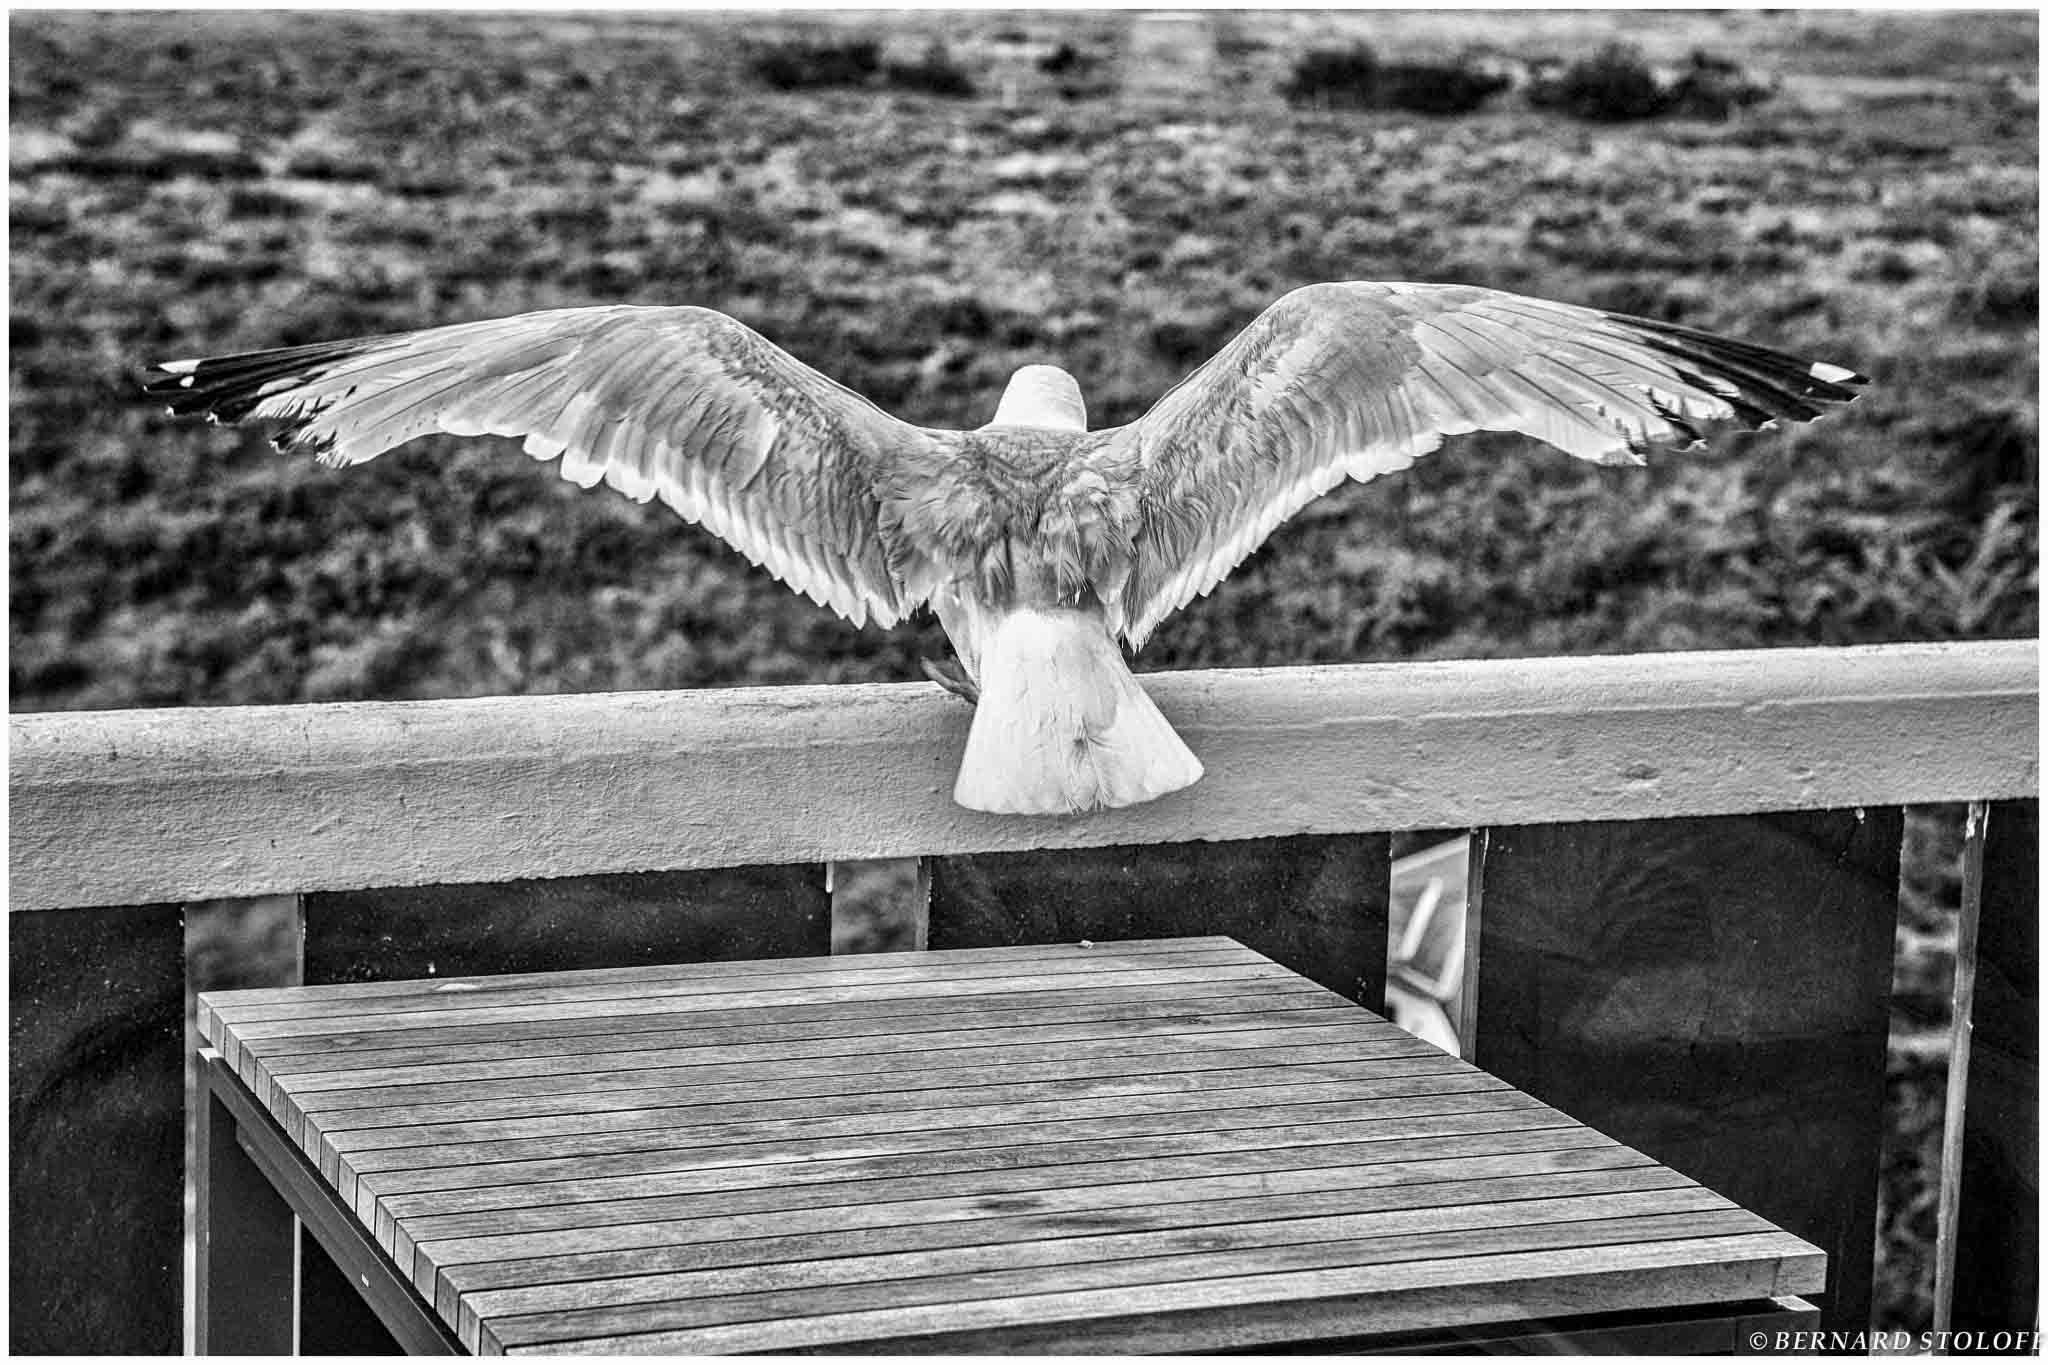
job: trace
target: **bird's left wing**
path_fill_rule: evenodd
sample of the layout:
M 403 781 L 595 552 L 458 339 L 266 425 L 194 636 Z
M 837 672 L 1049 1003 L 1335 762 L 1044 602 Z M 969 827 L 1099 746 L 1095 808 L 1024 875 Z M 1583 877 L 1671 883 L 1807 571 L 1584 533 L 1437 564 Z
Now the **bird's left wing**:
M 1134 424 L 1105 433 L 1108 457 L 1136 468 L 1140 509 L 1132 570 L 1120 602 L 1125 637 L 1136 648 L 1165 616 L 1211 589 L 1294 512 L 1347 477 L 1362 481 L 1406 467 L 1451 435 L 1478 430 L 1522 432 L 1591 462 L 1640 464 L 1651 443 L 1698 440 L 1705 425 L 1727 420 L 1758 428 L 1781 418 L 1804 422 L 1853 397 L 1863 378 L 1850 371 L 1675 325 L 1467 286 L 1352 282 L 1308 286 L 1287 294 Z
M 797 590 L 853 621 L 892 625 L 917 604 L 891 568 L 877 525 L 876 479 L 899 456 L 927 447 L 937 434 L 893 418 L 728 316 L 703 308 L 618 306 L 555 310 L 413 332 L 159 365 L 146 390 L 178 413 L 203 413 L 214 420 L 273 419 L 284 424 L 276 444 L 340 465 L 359 463 L 426 433 L 514 436 L 535 459 L 560 458 L 560 473 L 585 488 L 602 481 L 640 501 L 659 498 L 687 519 L 702 524 Z

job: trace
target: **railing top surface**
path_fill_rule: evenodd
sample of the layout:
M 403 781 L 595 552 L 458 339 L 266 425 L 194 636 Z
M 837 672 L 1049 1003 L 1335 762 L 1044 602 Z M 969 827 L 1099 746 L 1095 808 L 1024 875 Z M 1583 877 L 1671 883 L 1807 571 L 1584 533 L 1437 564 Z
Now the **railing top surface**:
M 997 817 L 960 809 L 949 798 L 969 709 L 928 683 L 824 686 L 407 702 L 33 714 L 10 717 L 10 901 L 15 910 L 679 868 L 1428 827 L 1646 818 L 2025 796 L 2038 793 L 2039 641 L 1201 671 L 1147 675 L 1145 685 L 1209 770 L 1195 787 L 1137 808 L 1072 817 Z

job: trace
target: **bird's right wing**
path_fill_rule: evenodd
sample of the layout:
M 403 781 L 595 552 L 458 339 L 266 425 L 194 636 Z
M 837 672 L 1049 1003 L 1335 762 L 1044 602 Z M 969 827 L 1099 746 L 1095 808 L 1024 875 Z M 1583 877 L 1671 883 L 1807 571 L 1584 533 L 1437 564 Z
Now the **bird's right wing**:
M 1131 571 L 1117 603 L 1125 636 L 1136 648 L 1164 616 L 1211 589 L 1294 512 L 1347 477 L 1362 481 L 1406 467 L 1451 435 L 1479 430 L 1522 432 L 1589 461 L 1638 464 L 1650 444 L 1697 440 L 1706 426 L 1727 421 L 1758 428 L 1781 418 L 1804 422 L 1853 397 L 1863 378 L 1851 371 L 1675 325 L 1469 286 L 1353 282 L 1312 285 L 1287 294 L 1135 423 L 1103 433 L 1102 462 L 1134 469 L 1140 516 Z
M 600 480 L 640 501 L 656 498 L 720 536 L 778 578 L 855 623 L 894 624 L 918 603 L 892 568 L 877 527 L 876 477 L 905 453 L 928 449 L 937 434 L 891 417 L 728 316 L 703 308 L 616 306 L 556 310 L 393 335 L 162 364 L 146 389 L 178 414 L 202 413 L 214 420 L 272 419 L 283 423 L 279 448 L 311 451 L 328 464 L 355 464 L 429 432 L 524 437 L 524 449 L 538 460 L 559 457 L 562 476 L 588 488 Z

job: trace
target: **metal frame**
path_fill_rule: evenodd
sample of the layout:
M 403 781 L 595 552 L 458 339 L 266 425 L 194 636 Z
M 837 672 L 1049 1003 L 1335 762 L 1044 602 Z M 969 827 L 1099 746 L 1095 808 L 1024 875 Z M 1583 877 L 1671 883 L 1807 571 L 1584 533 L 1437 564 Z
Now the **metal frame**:
M 348 1281 L 395 1342 L 407 1354 L 467 1354 L 457 1338 L 403 1276 L 285 1132 L 213 1049 L 200 1049 L 199 1101 L 204 1107 L 195 1162 L 197 1173 L 196 1351 L 201 1355 L 293 1354 L 301 1344 L 300 1315 L 307 1248 L 298 1241 L 302 1229 Z

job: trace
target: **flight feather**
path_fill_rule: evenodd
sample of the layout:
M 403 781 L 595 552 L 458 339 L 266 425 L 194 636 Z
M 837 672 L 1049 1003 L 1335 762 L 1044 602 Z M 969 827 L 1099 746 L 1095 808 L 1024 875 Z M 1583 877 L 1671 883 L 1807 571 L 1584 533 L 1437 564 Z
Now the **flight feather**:
M 1520 432 L 1597 464 L 1638 463 L 1655 444 L 1694 444 L 1709 425 L 1732 422 L 1755 429 L 1781 420 L 1806 421 L 1854 397 L 1861 375 L 1689 328 L 1470 286 L 1351 282 L 1307 286 L 1286 295 L 1134 423 L 1102 434 L 1110 452 L 1135 462 L 1142 519 L 1122 604 L 1125 638 L 1137 648 L 1163 618 L 1214 587 L 1293 513 L 1346 478 L 1362 481 L 1405 468 L 1453 435 L 1479 430 Z
M 554 310 L 412 332 L 159 365 L 146 390 L 178 414 L 201 413 L 217 421 L 276 420 L 280 449 L 312 452 L 327 463 L 349 466 L 431 432 L 519 437 L 534 458 L 558 460 L 561 476 L 586 488 L 602 482 L 639 501 L 655 498 L 714 532 L 785 582 L 852 621 L 893 625 L 916 605 L 891 570 L 877 526 L 876 482 L 902 453 L 929 447 L 933 434 L 892 417 L 725 315 L 703 308 L 614 306 Z

